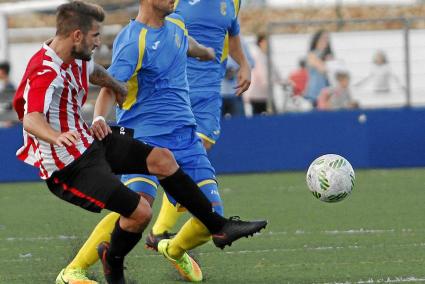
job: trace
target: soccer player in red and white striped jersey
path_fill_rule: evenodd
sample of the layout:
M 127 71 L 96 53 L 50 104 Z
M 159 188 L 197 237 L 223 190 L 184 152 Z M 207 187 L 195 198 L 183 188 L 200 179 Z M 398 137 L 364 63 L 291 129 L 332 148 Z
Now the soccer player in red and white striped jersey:
M 89 76 L 94 70 L 94 62 L 75 59 L 66 64 L 49 45 L 55 46 L 53 42 L 48 42 L 43 45 L 42 49 L 33 56 L 29 63 L 15 98 L 15 106 L 21 120 L 26 116 L 24 123 L 38 126 L 33 136 L 24 130 L 25 144 L 18 152 L 18 157 L 26 162 L 39 167 L 41 177 L 45 179 L 49 178 L 53 172 L 62 169 L 80 156 L 93 142 L 88 125 L 83 120 L 79 111 L 87 98 Z M 98 37 L 94 36 L 92 44 L 95 48 L 98 44 Z M 46 122 L 51 126 L 45 129 L 49 131 L 44 131 Z M 55 132 L 51 130 L 60 130 L 60 132 Z M 39 128 L 42 132 L 36 132 Z

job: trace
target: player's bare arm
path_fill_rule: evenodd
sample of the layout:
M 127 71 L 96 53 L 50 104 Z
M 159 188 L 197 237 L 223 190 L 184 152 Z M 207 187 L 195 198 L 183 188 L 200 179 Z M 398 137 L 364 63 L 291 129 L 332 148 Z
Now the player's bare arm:
M 128 91 L 127 86 L 123 83 L 118 81 L 111 76 L 110 75 L 104 67 L 100 65 L 95 63 L 94 66 L 94 70 L 92 74 L 90 76 L 90 83 L 94 84 L 99 86 L 108 88 L 114 92 L 116 96 L 116 100 L 119 105 L 121 105 L 124 101 L 126 97 Z
M 37 112 L 31 112 L 33 113 L 26 114 L 23 119 L 23 126 L 26 131 L 31 134 L 40 139 L 52 144 L 60 146 L 70 146 L 76 144 L 80 138 L 80 134 L 76 131 L 70 131 L 62 133 L 55 130 L 50 126 L 45 117 L 44 114 Z
M 248 61 L 244 53 L 239 35 L 235 36 L 229 36 L 229 49 L 230 55 L 238 64 L 240 66 L 237 77 L 238 83 L 236 87 L 235 86 L 236 91 L 236 95 L 238 96 L 244 93 L 249 87 L 251 83 L 251 69 L 249 65 Z
M 188 36 L 189 44 L 188 53 L 187 51 L 188 56 L 196 58 L 200 60 L 201 61 L 207 61 L 214 60 L 215 58 L 215 53 L 214 49 L 209 47 L 205 47 L 204 45 L 198 43 L 195 39 L 190 36 Z
M 116 95 L 111 89 L 107 88 L 102 88 L 96 101 L 95 106 L 93 120 L 91 128 L 91 132 L 98 140 L 102 140 L 104 138 L 109 134 L 112 133 L 111 129 L 107 123 L 106 123 L 105 119 L 116 102 Z

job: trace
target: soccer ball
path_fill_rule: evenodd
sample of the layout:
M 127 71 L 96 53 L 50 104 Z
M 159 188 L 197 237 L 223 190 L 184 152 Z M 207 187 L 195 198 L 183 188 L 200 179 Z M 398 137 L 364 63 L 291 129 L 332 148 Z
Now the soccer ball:
M 326 154 L 315 159 L 311 164 L 308 169 L 306 177 L 307 184 L 309 189 L 316 198 L 325 202 L 337 202 L 343 200 L 352 192 L 355 181 L 355 174 L 351 165 L 344 157 L 334 154 Z

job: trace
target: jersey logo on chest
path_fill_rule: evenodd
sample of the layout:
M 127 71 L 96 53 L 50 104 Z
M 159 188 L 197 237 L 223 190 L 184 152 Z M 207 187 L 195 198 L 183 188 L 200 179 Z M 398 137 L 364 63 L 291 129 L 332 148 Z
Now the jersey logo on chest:
M 227 12 L 227 3 L 224 1 L 222 1 L 220 5 L 220 11 L 223 16 L 226 16 Z
M 175 37 L 175 43 L 178 49 L 179 48 L 181 47 L 181 40 L 178 34 L 176 32 Z
M 152 49 L 155 50 L 157 49 L 159 44 L 160 44 L 160 41 L 158 41 L 154 42 L 154 44 L 152 45 Z

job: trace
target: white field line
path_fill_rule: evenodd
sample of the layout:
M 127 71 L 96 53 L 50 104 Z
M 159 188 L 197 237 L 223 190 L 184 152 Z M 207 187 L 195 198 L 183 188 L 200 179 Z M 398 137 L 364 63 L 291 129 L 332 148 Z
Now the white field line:
M 372 235 L 402 233 L 417 233 L 424 232 L 425 229 L 406 229 L 408 228 L 400 229 L 365 229 L 361 228 L 359 229 L 337 230 L 327 230 L 316 232 L 307 231 L 302 229 L 298 229 L 292 232 L 286 231 L 269 231 L 261 233 L 256 233 L 257 237 L 263 237 L 281 235 L 304 235 L 313 234 L 338 235 L 365 235 L 367 234 Z M 40 241 L 61 240 L 78 239 L 83 238 L 83 236 L 79 237 L 74 235 L 69 236 L 67 235 L 60 235 L 56 236 L 49 236 L 27 237 L 12 237 L 0 238 L 0 242 L 3 241 Z
M 358 250 L 362 249 L 383 248 L 387 249 L 390 248 L 403 248 L 416 247 L 421 248 L 425 247 L 425 242 L 423 243 L 412 243 L 389 245 L 380 244 L 376 245 L 370 245 L 366 246 L 360 245 L 354 244 L 356 245 L 338 246 L 317 246 L 313 247 L 306 245 L 296 248 L 274 248 L 266 249 L 250 250 L 230 251 L 220 252 L 222 251 L 206 252 L 201 252 L 198 254 L 203 255 L 220 254 L 224 253 L 229 255 L 248 254 L 266 253 L 287 252 L 317 251 L 322 251 L 345 250 Z M 209 244 L 212 246 L 214 244 Z
M 232 255 L 259 254 L 271 253 L 292 252 L 320 251 L 328 251 L 351 250 L 359 250 L 379 248 L 391 249 L 392 248 L 421 248 L 421 249 L 425 248 L 425 242 L 421 243 L 408 243 L 404 244 L 384 245 L 382 244 L 365 246 L 361 245 L 334 246 L 314 246 L 314 247 L 306 245 L 294 248 L 276 248 L 264 249 L 248 250 L 228 251 L 224 251 L 216 250 L 208 252 L 197 252 L 197 254 L 204 256 L 221 254 Z M 25 252 L 18 255 L 21 260 L 28 259 L 32 258 L 31 252 Z M 133 257 L 140 258 L 148 258 L 160 256 L 159 254 L 142 254 L 140 255 L 136 255 Z M 0 263 L 5 262 L 12 261 L 11 259 L 5 260 L 0 259 Z M 212 247 L 215 246 L 211 243 L 207 244 Z M 400 260 L 395 260 L 393 261 L 387 261 L 390 262 L 397 262 Z M 363 262 L 366 263 L 373 263 L 371 262 Z
M 77 239 L 81 238 L 74 235 L 70 236 L 64 235 L 59 235 L 57 236 L 48 236 L 28 237 L 9 237 L 1 239 L 0 240 L 1 241 L 5 241 L 9 242 L 14 241 L 31 241 L 29 242 L 36 241 L 44 241 L 59 240 L 63 240 L 65 241 L 73 239 Z
M 358 229 L 338 230 L 325 230 L 317 232 L 306 231 L 302 229 L 298 229 L 294 232 L 286 232 L 288 231 L 276 232 L 270 231 L 262 233 L 258 233 L 257 235 L 265 235 L 263 236 L 272 235 L 294 235 L 315 234 L 320 233 L 318 234 L 333 235 L 359 235 L 368 234 L 372 235 L 377 234 L 384 234 L 403 233 L 407 233 L 424 232 L 425 229 L 410 229 L 406 228 L 400 229 L 367 229 L 362 228 Z
M 385 283 L 414 283 L 425 282 L 425 278 L 418 277 L 412 276 L 408 276 L 404 277 L 397 277 L 389 278 L 391 277 L 375 279 L 371 278 L 366 280 L 350 281 L 340 282 L 342 281 L 330 282 L 310 282 L 313 284 L 362 284 Z M 45 262 L 45 259 L 41 258 L 20 258 L 18 259 L 10 259 L 4 261 L 0 260 L 0 263 L 5 262 L 11 263 L 32 262 Z M 163 256 L 158 254 L 148 254 L 144 255 L 133 255 L 132 258 L 163 258 Z M 300 264 L 296 264 L 286 265 L 287 266 L 295 267 L 296 266 L 305 267 L 305 262 Z M 326 263 L 316 263 L 319 265 L 324 265 L 326 266 L 330 264 Z M 198 255 L 207 255 L 212 253 L 198 253 Z M 359 262 L 362 264 L 372 264 L 374 263 L 368 262 Z M 399 263 L 399 261 L 385 261 L 388 262 L 395 262 Z M 239 253 L 237 252 L 225 252 L 228 253 Z M 422 262 L 421 258 L 418 262 Z M 62 257 L 63 260 L 66 259 Z
M 417 278 L 413 276 L 410 276 L 406 277 L 401 277 L 389 278 L 389 277 L 385 279 L 384 278 L 376 279 L 360 280 L 356 282 L 334 282 L 320 283 L 321 284 L 359 284 L 380 283 L 408 283 L 412 282 L 416 283 L 421 282 L 425 282 L 425 278 Z M 318 284 L 320 284 L 319 283 L 315 283 Z

